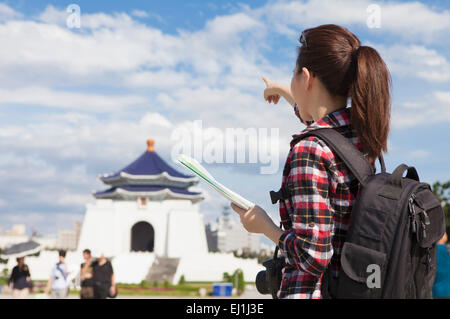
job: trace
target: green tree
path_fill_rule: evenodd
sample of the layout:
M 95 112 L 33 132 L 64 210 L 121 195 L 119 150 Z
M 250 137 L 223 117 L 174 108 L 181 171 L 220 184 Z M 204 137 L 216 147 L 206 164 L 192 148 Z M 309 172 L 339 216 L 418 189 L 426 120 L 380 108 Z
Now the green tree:
M 178 284 L 181 285 L 185 285 L 186 283 L 185 277 L 186 276 L 182 275 L 179 280 Z
M 243 271 L 240 270 L 238 274 L 238 291 L 239 289 L 241 293 L 244 292 L 245 288 L 245 283 Z
M 450 226 L 450 181 L 448 181 L 442 184 L 439 182 L 435 182 L 432 186 L 432 190 L 434 194 L 438 197 L 441 202 L 446 218 L 446 225 L 448 229 Z
M 163 284 L 164 288 L 169 288 L 170 286 L 170 284 L 168 280 L 165 280 Z
M 223 275 L 223 282 L 232 282 L 230 274 L 228 272 L 224 272 Z
M 243 271 L 240 269 L 236 269 L 232 275 L 231 275 L 227 272 L 226 271 L 223 275 L 223 281 L 226 282 L 232 283 L 234 288 L 241 292 L 244 292 L 245 288 L 245 284 Z
M 0 257 L 0 264 L 7 264 L 8 263 L 8 259 L 1 259 Z M 0 247 L 0 255 L 2 253 L 2 249 Z

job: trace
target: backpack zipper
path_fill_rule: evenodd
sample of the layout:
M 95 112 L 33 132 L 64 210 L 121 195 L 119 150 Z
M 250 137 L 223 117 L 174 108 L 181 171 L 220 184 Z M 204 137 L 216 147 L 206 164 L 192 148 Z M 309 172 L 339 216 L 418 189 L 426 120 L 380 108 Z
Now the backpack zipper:
M 416 199 L 416 197 L 415 193 L 412 193 L 409 199 L 409 208 L 412 215 L 414 222 L 413 228 L 413 232 L 414 234 L 417 230 L 417 221 L 416 216 L 419 215 L 420 221 L 422 228 L 422 238 L 426 238 L 426 226 L 430 225 L 430 219 L 428 214 L 427 213 L 421 206 Z M 415 209 L 414 204 L 421 209 L 418 213 Z
M 415 195 L 414 193 L 410 196 L 408 205 L 409 207 L 410 214 L 412 233 L 414 233 L 414 235 L 417 231 L 417 226 L 416 213 L 414 207 Z
M 426 264 L 427 270 L 428 273 L 431 269 L 432 260 L 431 255 L 431 251 L 430 251 L 431 249 L 429 247 L 425 250 L 427 250 L 426 256 L 427 256 Z
M 430 218 L 426 212 L 417 201 L 415 193 L 412 193 L 409 199 L 409 203 L 408 203 L 410 211 L 410 216 L 412 220 L 412 229 L 413 233 L 417 233 L 417 221 L 416 216 L 420 214 L 421 220 L 420 220 L 422 232 L 422 239 L 426 237 L 426 226 L 430 224 Z M 427 272 L 429 272 L 431 268 L 431 255 L 430 248 L 426 248 L 426 259 L 425 263 Z M 422 210 L 417 213 L 414 207 L 414 203 Z

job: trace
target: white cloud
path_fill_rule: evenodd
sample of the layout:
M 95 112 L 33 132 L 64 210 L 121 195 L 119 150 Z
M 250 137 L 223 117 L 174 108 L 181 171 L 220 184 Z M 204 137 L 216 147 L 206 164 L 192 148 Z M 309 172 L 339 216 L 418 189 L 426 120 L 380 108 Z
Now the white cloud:
M 450 27 L 450 12 L 447 10 L 438 10 L 420 2 L 397 3 L 381 4 L 382 24 L 382 28 L 384 28 L 410 40 L 419 40 L 424 43 L 429 43 L 441 39 Z M 420 40 L 416 38 L 421 37 Z
M 450 81 L 450 61 L 444 56 L 435 50 L 419 45 L 406 45 L 400 44 L 389 46 L 371 43 L 371 45 L 379 51 L 381 55 L 386 61 L 391 72 L 401 76 L 414 76 L 430 82 L 445 82 Z
M 37 16 L 36 18 L 37 20 L 47 24 L 54 24 L 63 26 L 66 24 L 67 18 L 69 14 L 64 10 L 60 10 L 51 5 L 47 5 L 44 11 Z
M 158 21 L 158 22 L 163 24 L 166 25 L 168 24 L 166 20 L 161 16 L 153 12 L 149 14 L 150 17 Z
M 450 105 L 450 92 L 448 91 L 436 91 L 434 94 L 437 99 L 441 102 L 445 104 Z
M 378 32 L 394 34 L 405 39 L 418 41 L 422 43 L 429 43 L 445 39 L 447 31 L 450 27 L 450 12 L 446 10 L 441 11 L 419 2 L 386 2 L 367 0 L 310 0 L 308 1 L 283 1 L 271 2 L 262 7 L 254 10 L 258 14 L 264 16 L 274 27 L 276 31 L 291 36 L 296 36 L 300 31 L 291 27 L 303 28 L 326 23 L 332 23 L 344 25 L 354 25 L 367 28 L 366 22 L 369 16 L 366 10 L 370 4 L 379 4 L 381 11 L 381 27 Z
M 25 166 L 32 162 L 34 166 L 41 161 L 41 167 L 55 167 L 51 170 L 35 168 L 37 173 L 56 178 L 60 174 L 66 176 L 68 175 L 57 170 L 64 168 L 60 165 L 77 165 L 101 165 L 111 166 L 116 169 L 130 161 L 146 149 L 146 140 L 153 137 L 156 141 L 155 149 L 162 154 L 170 154 L 170 147 L 174 142 L 169 140 L 174 124 L 162 115 L 155 112 L 148 112 L 139 119 L 119 119 L 109 118 L 101 119 L 83 114 L 73 113 L 47 116 L 46 114 L 38 115 L 35 121 L 29 124 L 4 125 L 1 131 L 0 148 L 14 152 L 14 157 L 3 154 L 0 158 L 0 168 L 4 168 L 3 174 L 11 174 L 6 168 L 12 165 Z M 30 171 L 30 174 L 24 172 L 19 174 L 32 180 L 37 176 Z M 104 173 L 99 171 L 94 174 Z M 29 154 L 35 154 L 31 158 Z M 77 178 L 75 184 L 80 181 Z M 19 157 L 21 153 L 24 158 Z
M 158 113 L 146 113 L 142 119 L 141 118 L 140 124 L 145 127 L 150 127 L 154 125 L 166 128 L 172 128 L 173 124 L 167 119 L 165 117 Z
M 188 73 L 179 71 L 179 72 L 169 69 L 166 69 L 152 72 L 148 71 L 138 72 L 130 74 L 124 81 L 128 86 L 133 87 L 145 87 L 157 89 L 169 89 L 179 87 L 191 86 L 195 83 L 192 83 L 192 76 Z
M 78 33 L 65 26 L 66 12 L 49 5 L 44 12 L 37 19 L 41 22 L 29 21 L 8 21 L 0 26 L 0 34 L 4 46 L 10 48 L 0 52 L 0 77 L 12 87 L 23 86 L 31 87 L 39 83 L 48 86 L 68 85 L 85 86 L 101 83 L 114 87 L 122 85 L 133 88 L 147 88 L 157 90 L 169 90 L 176 87 L 213 86 L 234 86 L 244 89 L 260 89 L 260 71 L 264 72 L 268 75 L 281 75 L 284 71 L 271 66 L 258 49 L 263 47 L 267 29 L 263 22 L 245 13 L 240 12 L 215 18 L 208 21 L 203 29 L 192 32 L 180 30 L 178 35 L 164 34 L 158 29 L 141 24 L 123 12 L 110 15 L 102 13 L 88 14 L 82 13 L 82 27 Z
M 216 17 L 208 21 L 203 29 L 192 32 L 180 31 L 178 35 L 168 35 L 155 28 L 143 25 L 124 13 L 106 14 L 102 13 L 88 14 L 82 13 L 82 28 L 80 32 L 73 32 L 65 26 L 67 12 L 49 5 L 39 17 L 40 23 L 29 21 L 9 21 L 0 25 L 0 34 L 4 46 L 10 48 L 0 52 L 0 75 L 9 74 L 8 82 L 31 87 L 38 83 L 44 83 L 49 86 L 58 85 L 62 82 L 79 86 L 100 83 L 116 86 L 125 85 L 131 88 L 147 88 L 157 90 L 169 90 L 179 87 L 233 87 L 255 91 L 261 90 L 260 74 L 264 73 L 272 77 L 281 78 L 290 73 L 291 65 L 275 69 L 263 55 L 262 50 L 267 48 L 266 39 L 268 30 L 283 31 L 278 29 L 292 26 L 316 25 L 325 21 L 341 23 L 365 23 L 367 1 L 357 2 L 347 0 L 329 2 L 307 1 L 270 3 L 260 8 L 252 9 L 242 6 L 242 12 Z M 389 61 L 393 72 L 408 74 L 433 82 L 444 82 L 450 79 L 449 61 L 436 51 L 419 45 L 378 46 Z M 449 12 L 438 13 L 421 4 L 410 6 L 403 4 L 382 5 L 382 11 L 388 22 L 393 12 L 404 10 L 412 13 L 408 23 L 415 24 L 414 19 L 419 19 L 415 12 L 421 11 L 425 17 L 434 17 L 436 21 L 445 20 Z M 433 28 L 434 22 L 421 26 L 420 30 L 430 28 L 437 33 L 442 27 Z M 105 99 L 105 104 L 114 103 Z M 298 37 L 299 27 L 294 33 Z M 419 32 L 412 28 L 410 33 Z
M 415 150 L 408 153 L 408 156 L 414 159 L 421 158 L 426 158 L 430 156 L 431 154 L 428 150 L 424 150 L 420 149 L 419 150 Z
M 2 154 L 0 161 L 0 177 L 4 182 L 0 188 L 0 192 L 5 196 L 5 201 L 1 209 L 5 212 L 15 212 L 19 210 L 25 211 L 33 209 L 45 209 L 50 212 L 55 210 L 55 207 L 63 211 L 78 211 L 82 212 L 86 203 L 92 201 L 91 195 L 85 189 L 92 184 L 92 176 L 86 172 L 86 167 L 78 164 L 74 165 L 67 165 L 64 167 L 58 167 L 47 161 L 42 159 L 42 156 L 22 155 L 12 153 Z
M 132 11 L 132 15 L 137 17 L 140 18 L 145 18 L 149 16 L 147 12 L 143 10 L 138 10 L 136 9 Z
M 450 91 L 435 91 L 424 97 L 424 99 L 419 101 L 405 102 L 401 104 L 393 106 L 392 119 L 392 127 L 396 129 L 406 129 L 420 124 L 423 125 L 433 125 L 433 124 L 450 122 Z
M 207 22 L 204 29 L 196 32 L 180 31 L 178 36 L 163 34 L 160 30 L 140 24 L 125 13 L 118 13 L 111 15 L 101 13 L 91 14 L 82 14 L 82 27 L 78 34 L 65 27 L 66 12 L 49 5 L 39 18 L 44 24 L 31 21 L 10 21 L 0 25 L 0 34 L 4 46 L 10 48 L 0 53 L 0 68 L 18 66 L 31 68 L 46 67 L 71 75 L 79 75 L 98 74 L 102 72 L 112 72 L 137 71 L 143 68 L 166 67 L 173 67 L 181 63 L 192 65 L 195 71 L 202 73 L 218 73 L 229 65 L 228 58 L 244 53 L 240 47 L 243 33 L 263 29 L 263 24 L 247 15 L 242 13 L 216 18 Z
M 145 104 L 149 101 L 142 96 L 132 95 L 118 96 L 83 93 L 79 93 L 63 91 L 58 91 L 42 87 L 26 87 L 28 88 L 12 89 L 5 90 L 0 88 L 0 104 L 6 105 L 13 104 L 19 104 L 37 106 L 35 105 L 57 108 L 63 108 L 89 111 L 93 113 L 102 112 L 111 112 L 132 106 Z
M 21 18 L 24 16 L 22 14 L 16 11 L 7 5 L 3 3 L 0 3 L 0 21 L 6 20 L 17 19 Z
M 267 48 L 266 38 L 268 30 L 283 31 L 278 28 L 287 28 L 291 25 L 297 26 L 295 37 L 303 26 L 333 21 L 344 24 L 365 22 L 367 1 L 357 2 L 347 0 L 329 2 L 307 1 L 270 3 L 260 8 L 252 9 L 243 6 L 242 12 L 216 17 L 208 21 L 203 29 L 192 32 L 180 30 L 178 35 L 168 35 L 155 28 L 143 25 L 124 13 L 106 14 L 102 13 L 88 14 L 82 13 L 82 27 L 80 32 L 73 32 L 65 26 L 66 12 L 49 5 L 39 17 L 40 23 L 29 21 L 10 21 L 0 25 L 0 34 L 4 46 L 10 49 L 0 52 L 0 70 L 23 80 L 56 85 L 60 83 L 96 83 L 100 80 L 113 86 L 123 84 L 132 87 L 142 87 L 167 90 L 177 86 L 218 86 L 229 85 L 253 90 L 260 89 L 258 72 L 280 76 L 284 71 L 270 66 L 270 62 L 262 55 L 262 50 Z M 384 49 L 394 62 L 393 72 L 403 72 L 416 69 L 415 75 L 429 81 L 444 82 L 450 79 L 449 63 L 445 57 L 435 51 L 416 45 L 395 45 Z M 408 23 L 415 24 L 416 10 L 427 17 L 434 17 L 436 21 L 445 20 L 449 12 L 438 13 L 421 4 L 410 6 L 403 4 L 382 5 L 382 12 L 390 18 L 392 12 L 403 10 L 414 13 Z M 411 69 L 410 64 L 419 62 L 420 67 Z M 427 28 L 435 22 L 420 27 L 420 31 Z M 421 41 L 420 34 L 416 34 L 416 40 Z M 187 67 L 180 70 L 174 68 L 181 66 Z M 420 32 L 412 29 L 408 33 Z M 431 30 L 441 30 L 441 26 Z M 26 86 L 33 86 L 29 81 Z
M 112 31 L 105 29 L 93 30 L 91 34 L 76 34 L 66 28 L 50 24 L 45 24 L 27 21 L 10 21 L 4 24 L 0 24 L 0 33 L 4 46 L 10 48 L 0 53 L 0 68 L 13 67 L 27 67 L 31 69 L 47 67 L 51 70 L 55 70 L 69 75 L 81 75 L 98 74 L 104 72 L 119 72 L 136 70 L 141 66 L 149 67 L 168 66 L 174 66 L 175 61 L 174 56 L 166 52 L 173 52 L 177 55 L 181 55 L 181 42 L 170 36 L 164 37 L 159 30 L 149 28 L 119 29 Z M 118 21 L 108 15 L 103 22 L 102 18 L 89 20 L 101 26 L 110 25 L 119 28 L 114 24 Z M 84 19 L 83 23 L 87 24 Z
M 82 14 L 81 19 L 82 27 L 87 29 L 96 30 L 101 30 L 105 31 L 104 28 L 111 30 L 126 29 L 134 28 L 140 25 L 137 21 L 133 20 L 128 14 L 124 13 L 115 13 L 111 15 L 103 13 L 96 13 L 92 14 Z
M 178 110 L 174 113 L 171 113 L 171 118 L 177 121 L 190 120 L 188 121 L 202 120 L 205 126 L 217 127 L 221 129 L 230 128 L 265 127 L 270 128 L 275 127 L 280 128 L 280 134 L 289 136 L 300 131 L 304 127 L 295 115 L 290 105 L 286 102 L 280 102 L 278 105 L 268 104 L 264 100 L 262 94 L 264 83 L 260 84 L 260 92 L 257 96 L 253 92 L 247 93 L 243 92 L 239 87 L 229 86 L 222 89 L 205 86 L 201 86 L 194 88 L 186 88 L 182 87 L 173 90 L 170 95 L 162 95 L 158 97 L 159 105 L 165 110 Z

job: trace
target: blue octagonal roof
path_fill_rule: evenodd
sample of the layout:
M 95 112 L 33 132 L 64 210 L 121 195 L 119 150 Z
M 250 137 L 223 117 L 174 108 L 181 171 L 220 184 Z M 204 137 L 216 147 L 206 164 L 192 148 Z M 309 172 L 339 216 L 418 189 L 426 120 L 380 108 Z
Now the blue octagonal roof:
M 153 140 L 147 140 L 148 146 L 146 153 L 145 152 L 133 162 L 124 168 L 113 174 L 107 174 L 100 177 L 102 181 L 108 184 L 120 185 L 134 183 L 135 181 L 140 184 L 154 184 L 150 181 L 154 180 L 156 183 L 161 184 L 161 181 L 156 181 L 157 178 L 160 177 L 170 181 L 176 183 L 176 186 L 180 186 L 187 183 L 192 184 L 198 180 L 196 176 L 184 174 L 176 170 L 170 166 L 154 151 L 153 147 L 154 143 Z
M 149 139 L 147 142 L 148 146 L 147 151 L 129 165 L 115 173 L 102 175 L 100 179 L 111 187 L 107 190 L 94 192 L 93 196 L 99 199 L 123 199 L 136 197 L 146 197 L 157 200 L 162 198 L 169 199 L 189 199 L 193 201 L 203 200 L 200 192 L 192 192 L 187 189 L 198 182 L 198 177 L 181 173 L 170 166 L 155 152 L 153 147 L 154 141 Z

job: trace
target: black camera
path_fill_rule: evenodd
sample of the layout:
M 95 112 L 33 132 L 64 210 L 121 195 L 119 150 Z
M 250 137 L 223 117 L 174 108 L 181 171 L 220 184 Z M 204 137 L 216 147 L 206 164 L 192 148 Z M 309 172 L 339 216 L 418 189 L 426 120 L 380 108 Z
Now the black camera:
M 272 294 L 273 299 L 277 299 L 277 293 L 280 288 L 281 283 L 282 279 L 282 269 L 286 266 L 285 261 L 283 257 L 277 257 L 278 246 L 275 251 L 274 258 L 264 261 L 263 266 L 267 269 L 262 271 L 257 274 L 255 282 L 258 292 L 262 294 Z

